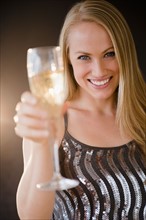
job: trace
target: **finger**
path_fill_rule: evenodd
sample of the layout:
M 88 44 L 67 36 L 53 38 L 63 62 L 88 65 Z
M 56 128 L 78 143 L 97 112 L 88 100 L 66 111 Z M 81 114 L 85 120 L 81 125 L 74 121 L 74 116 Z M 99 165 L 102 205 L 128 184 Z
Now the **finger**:
M 14 121 L 17 125 L 18 121 L 18 115 L 16 114 L 13 118 Z
M 38 129 L 29 129 L 22 125 L 18 124 L 14 129 L 15 129 L 16 136 L 17 135 L 22 138 L 26 138 L 37 142 L 40 141 L 42 142 L 43 141 L 48 139 L 49 138 L 49 134 L 50 134 L 48 130 L 44 129 L 36 130 Z
M 21 102 L 26 103 L 32 104 L 33 105 L 37 104 L 38 100 L 37 99 L 31 92 L 28 91 L 24 92 L 21 96 Z
M 45 109 L 40 107 L 41 106 L 33 106 L 26 103 L 21 103 L 21 102 L 17 104 L 16 107 L 16 111 L 18 116 L 25 115 L 29 116 L 30 117 L 38 118 L 42 119 L 46 119 L 48 118 L 48 114 L 46 110 Z
M 14 118 L 14 122 L 17 124 L 19 124 L 26 127 L 38 129 L 47 129 L 49 128 L 48 123 L 48 121 L 46 120 L 41 119 L 40 121 L 40 119 L 28 117 L 23 115 L 20 117 L 19 115 L 15 115 Z

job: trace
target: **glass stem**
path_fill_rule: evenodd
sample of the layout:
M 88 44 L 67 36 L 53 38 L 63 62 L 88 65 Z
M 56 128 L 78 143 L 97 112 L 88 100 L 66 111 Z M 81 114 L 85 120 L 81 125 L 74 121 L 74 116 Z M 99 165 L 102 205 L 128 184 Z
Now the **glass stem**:
M 53 157 L 54 163 L 54 168 L 55 174 L 60 174 L 60 170 L 59 159 L 59 145 L 57 140 L 55 140 L 53 150 L 53 155 L 54 159 Z

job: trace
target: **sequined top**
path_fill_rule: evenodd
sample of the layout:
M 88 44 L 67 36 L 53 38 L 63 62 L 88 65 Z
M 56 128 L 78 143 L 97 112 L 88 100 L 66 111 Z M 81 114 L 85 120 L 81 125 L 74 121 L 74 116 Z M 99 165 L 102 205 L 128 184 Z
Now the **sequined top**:
M 105 148 L 89 146 L 80 142 L 74 138 L 66 130 L 60 149 L 60 162 L 62 175 L 66 177 L 78 179 L 80 183 L 77 187 L 68 190 L 58 191 L 56 193 L 56 198 L 52 220 L 56 220 L 146 220 L 146 160 L 142 159 L 141 152 L 137 144 L 133 141 L 132 141 L 125 145 L 109 148 Z

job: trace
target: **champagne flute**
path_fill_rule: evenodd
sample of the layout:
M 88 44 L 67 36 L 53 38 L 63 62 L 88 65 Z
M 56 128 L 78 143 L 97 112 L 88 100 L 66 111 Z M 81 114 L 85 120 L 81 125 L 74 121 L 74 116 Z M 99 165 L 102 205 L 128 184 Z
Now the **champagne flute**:
M 59 46 L 43 46 L 45 47 L 29 48 L 27 52 L 27 73 L 31 92 L 38 98 L 43 106 L 47 108 L 49 117 L 53 121 L 52 125 L 51 134 L 53 146 L 53 154 L 54 170 L 52 179 L 48 182 L 42 183 L 37 183 L 37 188 L 44 190 L 63 190 L 75 187 L 80 183 L 76 180 L 63 177 L 60 172 L 59 158 L 59 154 L 58 150 L 59 146 L 58 137 L 60 118 L 62 117 L 61 110 L 65 100 L 67 92 L 66 90 L 63 63 L 60 48 Z

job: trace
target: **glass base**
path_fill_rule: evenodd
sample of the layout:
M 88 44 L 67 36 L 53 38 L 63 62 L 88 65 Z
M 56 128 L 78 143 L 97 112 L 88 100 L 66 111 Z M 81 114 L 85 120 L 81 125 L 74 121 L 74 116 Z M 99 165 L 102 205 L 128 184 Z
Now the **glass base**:
M 37 184 L 36 187 L 41 190 L 46 190 L 46 191 L 50 190 L 51 191 L 62 190 L 66 190 L 72 188 L 73 188 L 79 185 L 79 181 L 78 180 L 65 178 L 58 174 L 59 175 L 54 176 L 52 180 L 50 182 L 42 183 Z

